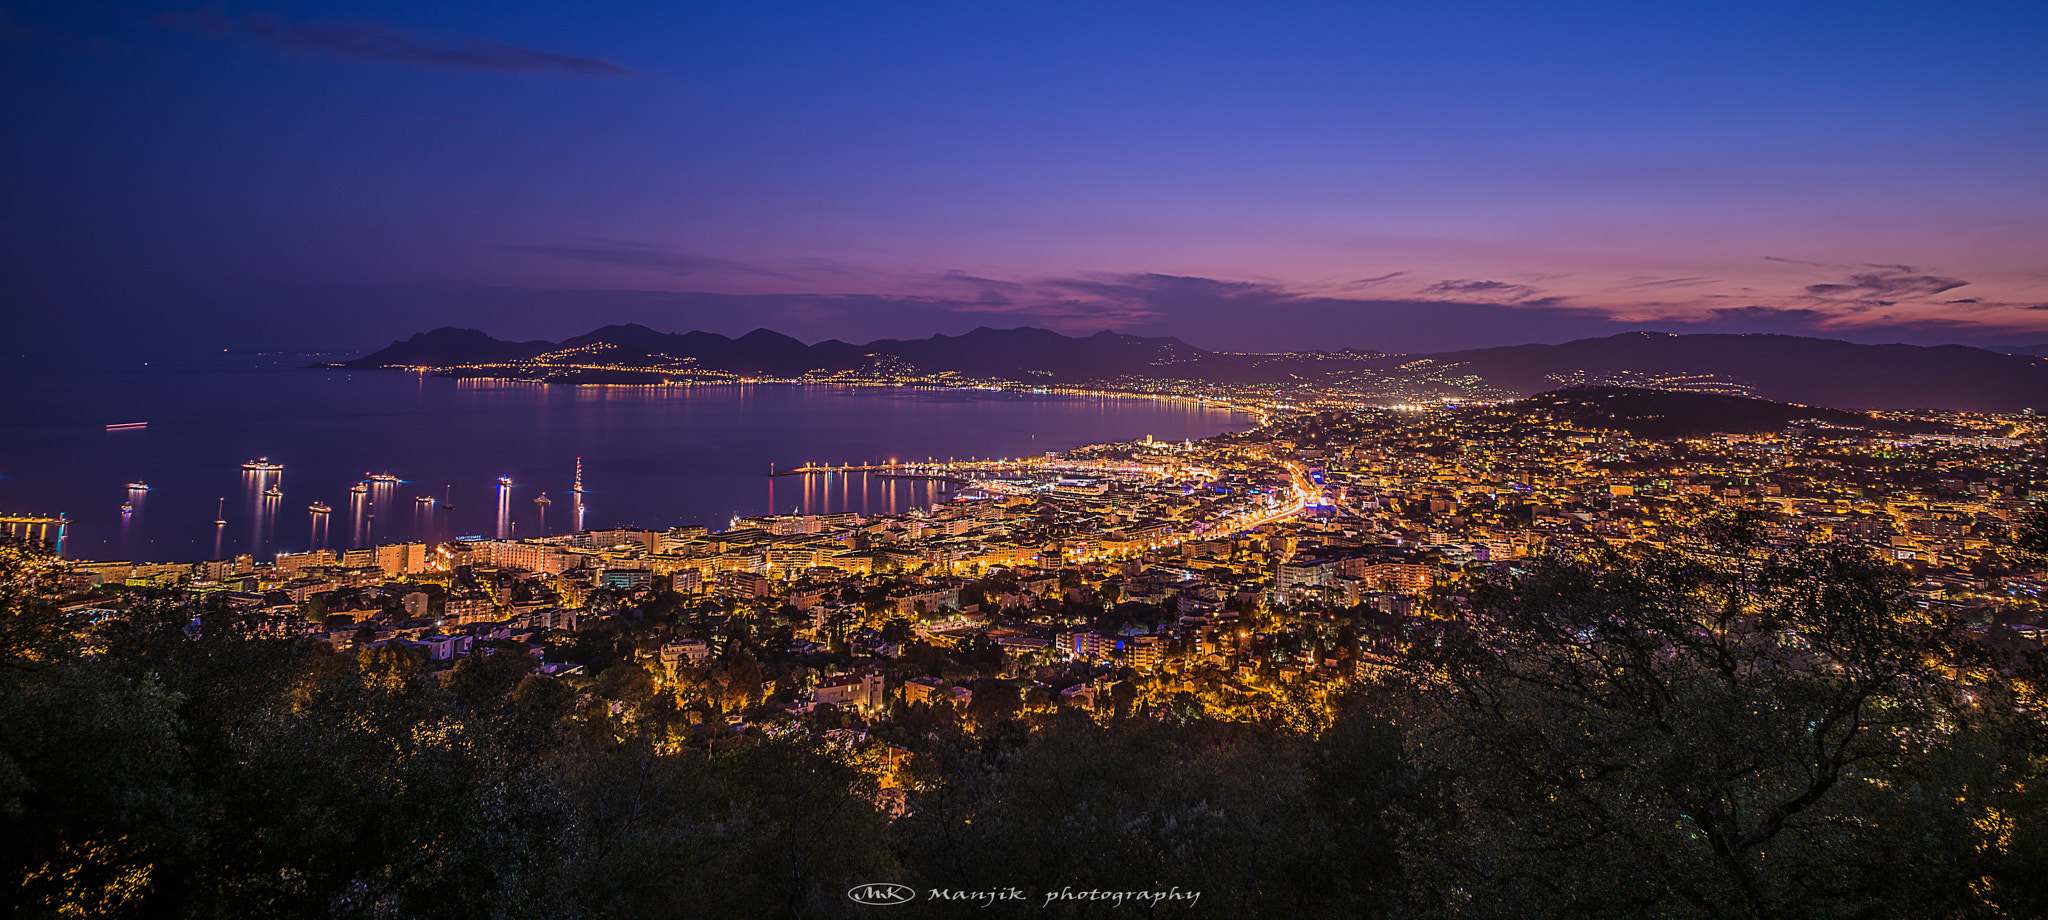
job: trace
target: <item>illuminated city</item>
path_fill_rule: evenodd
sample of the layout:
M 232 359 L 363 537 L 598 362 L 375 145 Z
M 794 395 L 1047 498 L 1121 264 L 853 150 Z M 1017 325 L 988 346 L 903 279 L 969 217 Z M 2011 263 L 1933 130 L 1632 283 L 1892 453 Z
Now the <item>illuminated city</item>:
M 6 332 L 0 360 L 0 888 L 14 917 L 209 920 L 1197 918 L 1417 920 L 2016 920 L 2048 916 L 2048 168 L 2048 5 L 1591 3 L 498 3 L 188 2 L 1 6 Z

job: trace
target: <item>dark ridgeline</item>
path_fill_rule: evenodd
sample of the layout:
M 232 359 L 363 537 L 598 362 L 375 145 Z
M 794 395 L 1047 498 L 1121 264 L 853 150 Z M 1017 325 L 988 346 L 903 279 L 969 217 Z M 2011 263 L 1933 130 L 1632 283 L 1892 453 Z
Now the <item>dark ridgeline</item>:
M 2048 361 L 2028 355 L 2010 355 L 1959 345 L 1921 346 L 1900 344 L 1862 345 L 1836 340 L 1772 334 L 1672 334 L 1638 332 L 1553 345 L 1534 344 L 1453 352 L 1432 356 L 1441 361 L 1467 363 L 1473 372 L 1504 388 L 1525 394 L 1555 387 L 1553 374 L 1583 372 L 1590 374 L 1649 373 L 1662 375 L 1711 374 L 1739 378 L 1754 385 L 1753 395 L 1780 401 L 1839 408 L 1904 410 L 1931 408 L 2010 413 L 2027 408 L 2048 408 Z
M 1928 423 L 1906 423 L 1857 412 L 1798 405 L 1727 395 L 1641 388 L 1583 386 L 1537 394 L 1517 404 L 1524 411 L 1545 413 L 1584 428 L 1624 431 L 1637 437 L 1657 439 L 1696 437 L 1715 433 L 1750 434 L 1781 431 L 1799 422 L 1816 421 L 1827 427 L 1899 433 L 1930 432 L 1947 429 Z
M 522 360 L 558 347 L 545 341 L 511 342 L 498 340 L 478 330 L 443 327 L 430 332 L 416 334 L 410 339 L 393 345 L 370 356 L 340 365 L 347 367 L 378 367 L 399 365 L 436 366 Z
M 1679 335 L 1639 332 L 1552 345 L 1534 344 L 1423 355 L 1392 355 L 1361 351 L 1260 355 L 1204 351 L 1172 337 L 1143 337 L 1104 332 L 1076 338 L 1033 327 L 999 330 L 982 327 L 963 335 L 851 344 L 831 339 L 811 345 L 762 328 L 735 339 L 707 332 L 664 333 L 631 324 L 610 326 L 559 343 L 499 341 L 479 331 L 443 327 L 338 366 L 353 368 L 487 364 L 522 361 L 560 350 L 598 346 L 602 361 L 640 366 L 682 365 L 721 372 L 781 376 L 874 369 L 893 361 L 923 372 L 953 372 L 975 378 L 1054 383 L 1080 383 L 1130 378 L 1186 379 L 1226 383 L 1317 383 L 1348 373 L 1385 371 L 1425 358 L 1521 396 L 1556 389 L 1561 381 L 1628 376 L 1709 375 L 1743 385 L 1752 396 L 1785 402 L 1850 409 L 1903 410 L 1925 408 L 2004 413 L 2048 405 L 2048 359 L 1961 346 L 1861 345 L 1836 340 L 1780 335 Z M 566 374 L 553 378 L 594 382 L 643 382 L 660 378 L 629 373 L 607 377 Z
M 980 377 L 1044 375 L 1049 382 L 1097 379 L 1138 373 L 1162 361 L 1191 360 L 1204 354 L 1174 338 L 1144 338 L 1105 332 L 1084 338 L 1071 338 L 1043 329 L 996 330 L 983 327 L 958 337 L 940 335 L 913 341 L 881 340 L 858 346 L 831 339 L 811 345 L 779 333 L 760 328 L 736 339 L 708 332 L 663 333 L 635 324 L 609 326 L 559 342 L 500 342 L 478 331 L 447 327 L 424 333 L 343 365 L 350 368 L 491 363 L 522 360 L 561 350 L 608 346 L 601 354 L 604 361 L 650 361 L 693 359 L 696 367 L 733 373 L 793 376 L 812 371 L 857 370 L 871 366 L 879 356 L 897 358 L 926 371 L 950 371 Z

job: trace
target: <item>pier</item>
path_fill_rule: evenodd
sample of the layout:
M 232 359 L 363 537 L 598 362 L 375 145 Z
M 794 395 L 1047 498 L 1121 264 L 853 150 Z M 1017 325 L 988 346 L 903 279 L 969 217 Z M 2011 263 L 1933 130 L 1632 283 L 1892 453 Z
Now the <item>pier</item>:
M 68 521 L 66 515 L 18 514 L 0 514 L 0 532 L 10 538 L 34 541 L 52 546 L 61 555 Z
M 785 470 L 772 469 L 766 475 L 771 477 L 855 473 L 880 473 L 882 478 L 921 479 L 947 479 L 965 481 L 962 475 L 978 473 L 995 473 L 1049 469 L 1045 462 L 1037 460 L 976 460 L 966 461 L 936 461 L 831 465 L 812 462 Z
M 1094 460 L 1077 461 L 1060 458 L 1029 457 L 1018 459 L 927 460 L 914 462 L 823 464 L 812 462 L 788 469 L 772 469 L 765 475 L 773 477 L 849 474 L 872 474 L 881 479 L 940 481 L 953 489 L 964 488 L 979 480 L 1017 475 L 1097 477 L 1163 473 L 1164 469 L 1153 465 Z M 1199 470 L 1200 474 L 1213 477 L 1213 471 Z
M 771 470 L 767 475 L 771 477 L 858 472 L 876 472 L 893 473 L 906 468 L 908 465 L 896 464 L 866 465 L 856 464 L 848 464 L 840 466 L 823 465 L 812 463 L 807 463 L 802 466 L 786 470 Z

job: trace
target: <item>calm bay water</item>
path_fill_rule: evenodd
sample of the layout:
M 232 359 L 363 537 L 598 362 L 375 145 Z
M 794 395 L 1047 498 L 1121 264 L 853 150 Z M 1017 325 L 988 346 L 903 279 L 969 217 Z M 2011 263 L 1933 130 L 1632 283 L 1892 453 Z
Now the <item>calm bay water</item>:
M 1146 436 L 1175 440 L 1249 428 L 1250 418 L 1224 410 L 1135 398 L 1030 396 L 970 391 L 789 386 L 575 387 L 433 378 L 399 372 L 346 372 L 303 368 L 308 359 L 222 358 L 198 362 L 100 367 L 16 359 L 0 363 L 0 514 L 65 512 L 71 520 L 64 555 L 71 558 L 176 561 L 470 535 L 533 535 L 574 530 L 572 484 L 577 457 L 584 468 L 584 527 L 723 525 L 733 516 L 797 510 L 891 512 L 929 503 L 939 496 L 933 483 L 851 475 L 767 478 L 770 465 L 1013 456 Z M 250 474 L 240 465 L 260 455 L 284 466 L 280 474 Z M 368 474 L 388 472 L 402 481 L 351 492 Z M 145 430 L 108 432 L 105 425 L 148 421 Z M 323 516 L 308 510 L 317 501 L 333 509 Z

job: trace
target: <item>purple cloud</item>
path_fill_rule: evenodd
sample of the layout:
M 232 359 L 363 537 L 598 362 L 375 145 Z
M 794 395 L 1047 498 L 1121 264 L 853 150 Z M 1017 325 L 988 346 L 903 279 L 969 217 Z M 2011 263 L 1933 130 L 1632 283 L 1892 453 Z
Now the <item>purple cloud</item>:
M 507 251 L 627 268 L 659 272 L 677 277 L 706 273 L 734 273 L 793 280 L 791 275 L 740 262 L 685 253 L 650 244 L 628 241 L 606 240 L 590 246 L 522 246 L 506 247 Z
M 203 13 L 188 15 L 171 13 L 155 17 L 165 27 L 220 37 L 239 31 L 278 48 L 302 55 L 394 63 L 426 67 L 530 73 L 560 72 L 592 76 L 633 76 L 635 72 L 621 65 L 597 58 L 563 55 L 477 37 L 458 35 L 432 36 L 413 34 L 386 23 L 362 22 L 348 24 L 292 23 L 258 13 L 232 24 L 217 14 Z
M 1879 265 L 1870 267 L 1878 270 L 1851 274 L 1846 282 L 1810 284 L 1805 287 L 1807 294 L 1823 299 L 1860 301 L 1887 306 L 1898 300 L 1928 297 L 1970 284 L 1965 280 L 1923 273 L 1904 265 Z
M 1534 300 L 1540 292 L 1534 286 L 1489 280 L 1469 280 L 1455 279 L 1437 282 L 1422 289 L 1420 295 L 1426 298 L 1477 299 L 1489 302 L 1521 302 Z

